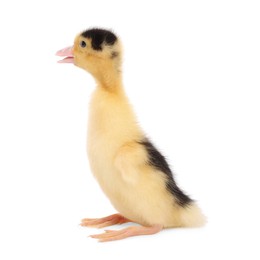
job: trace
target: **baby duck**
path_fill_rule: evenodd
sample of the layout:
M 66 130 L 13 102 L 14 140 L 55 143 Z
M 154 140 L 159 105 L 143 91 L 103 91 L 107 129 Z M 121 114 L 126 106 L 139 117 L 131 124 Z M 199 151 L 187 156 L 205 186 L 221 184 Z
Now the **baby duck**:
M 101 188 L 114 207 L 120 213 L 98 219 L 86 218 L 82 220 L 81 226 L 96 227 L 100 228 L 128 222 L 134 222 L 141 225 L 128 227 L 121 230 L 107 230 L 101 234 L 90 236 L 102 242 L 122 239 L 132 236 L 154 234 L 165 228 L 182 227 L 193 227 L 202 226 L 205 222 L 205 218 L 201 211 L 194 201 L 178 187 L 171 170 L 165 158 L 146 136 L 139 125 L 123 88 L 121 71 L 122 55 L 121 42 L 113 32 L 107 30 L 94 28 L 85 31 L 76 36 L 73 46 L 58 51 L 56 55 L 66 57 L 59 63 L 72 63 L 88 72 L 95 78 L 97 85 L 92 97 L 89 110 L 88 139 L 87 151 L 91 169 Z

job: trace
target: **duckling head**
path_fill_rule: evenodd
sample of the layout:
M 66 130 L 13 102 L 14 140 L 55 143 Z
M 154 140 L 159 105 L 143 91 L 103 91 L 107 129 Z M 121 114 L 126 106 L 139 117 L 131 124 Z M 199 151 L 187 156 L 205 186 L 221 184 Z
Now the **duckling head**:
M 122 54 L 120 42 L 117 37 L 113 32 L 107 30 L 94 28 L 84 31 L 76 36 L 73 46 L 65 48 L 55 53 L 59 56 L 66 57 L 58 63 L 73 63 L 77 66 L 85 70 L 94 76 L 95 79 L 101 83 L 105 84 L 115 76 L 121 72 L 121 58 Z

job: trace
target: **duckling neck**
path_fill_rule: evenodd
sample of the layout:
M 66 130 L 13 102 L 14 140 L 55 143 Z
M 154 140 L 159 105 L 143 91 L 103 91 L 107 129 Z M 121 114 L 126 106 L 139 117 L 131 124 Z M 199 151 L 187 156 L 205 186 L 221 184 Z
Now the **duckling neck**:
M 104 146 L 111 147 L 119 145 L 130 140 L 141 140 L 142 132 L 139 126 L 138 126 L 134 111 L 133 111 L 127 96 L 124 90 L 120 75 L 109 74 L 107 77 L 96 78 L 98 85 L 93 94 L 90 102 L 89 121 L 88 128 L 89 126 L 88 137 L 90 143 L 98 137 L 101 140 L 107 140 L 106 144 L 101 144 Z M 96 147 L 95 143 L 92 147 Z
M 123 88 L 121 72 L 114 72 L 106 71 L 101 74 L 96 76 L 95 78 L 97 82 L 99 88 L 101 88 L 106 91 L 113 93 L 119 93 L 123 92 Z

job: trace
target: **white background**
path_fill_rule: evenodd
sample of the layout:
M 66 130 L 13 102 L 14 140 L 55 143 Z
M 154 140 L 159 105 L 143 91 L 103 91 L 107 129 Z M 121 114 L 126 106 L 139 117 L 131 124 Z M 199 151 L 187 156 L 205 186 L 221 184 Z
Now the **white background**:
M 164 257 L 174 259 L 259 259 L 259 223 L 260 125 L 259 121 L 260 101 L 259 91 L 260 83 L 260 15 L 259 1 L 220 0 L 216 1 L 78 1 L 43 1 L 1 1 L 0 8 L 0 61 L 0 208 L 0 258 L 4 260 L 15 259 L 105 259 L 156 259 Z M 115 212 L 97 185 L 89 169 L 86 154 L 86 139 L 88 100 L 96 84 L 91 76 L 72 65 L 56 63 L 57 59 L 54 55 L 57 50 L 73 43 L 74 35 L 91 26 L 98 26 L 114 30 L 121 38 L 124 44 L 124 79 L 125 87 L 140 121 L 149 136 L 167 157 L 175 172 L 178 183 L 189 194 L 196 199 L 208 218 L 208 225 L 199 229 L 171 229 L 152 236 L 132 238 L 112 243 L 99 243 L 87 236 L 102 231 L 79 227 L 80 219 L 86 217 L 102 217 Z

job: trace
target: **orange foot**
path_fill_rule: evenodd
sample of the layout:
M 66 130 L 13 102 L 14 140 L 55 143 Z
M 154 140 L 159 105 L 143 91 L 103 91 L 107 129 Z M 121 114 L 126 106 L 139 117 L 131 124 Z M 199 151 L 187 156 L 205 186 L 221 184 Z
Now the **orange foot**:
M 96 218 L 92 219 L 88 218 L 82 219 L 81 226 L 95 227 L 100 228 L 109 226 L 117 224 L 122 224 L 128 222 L 130 222 L 130 220 L 126 219 L 126 218 L 119 214 L 115 214 L 102 218 Z
M 162 230 L 162 226 L 160 225 L 155 225 L 150 227 L 138 226 L 134 226 L 122 229 L 122 230 L 115 231 L 117 230 L 106 230 L 105 233 L 95 235 L 91 235 L 90 237 L 95 238 L 99 240 L 99 242 L 104 242 L 118 240 L 133 236 L 144 235 L 149 235 L 157 233 Z

